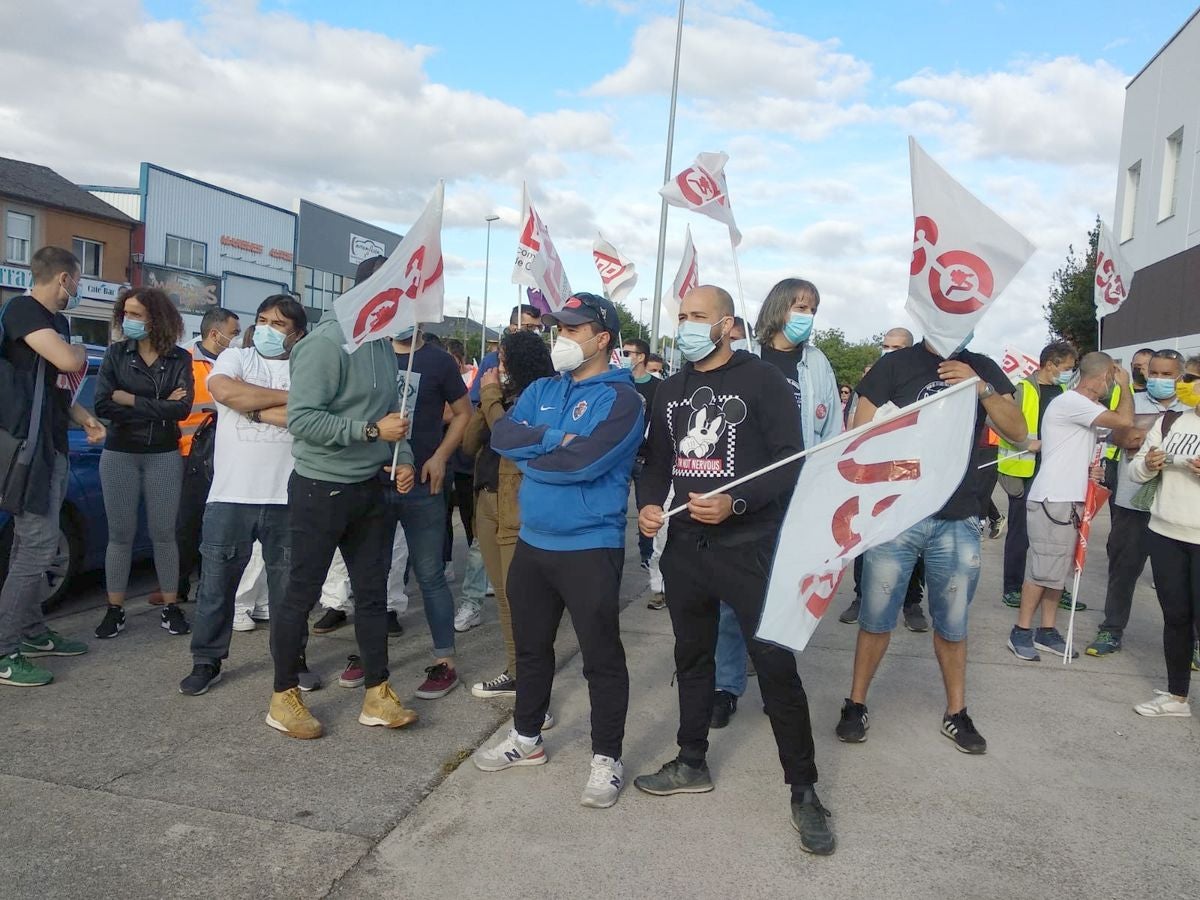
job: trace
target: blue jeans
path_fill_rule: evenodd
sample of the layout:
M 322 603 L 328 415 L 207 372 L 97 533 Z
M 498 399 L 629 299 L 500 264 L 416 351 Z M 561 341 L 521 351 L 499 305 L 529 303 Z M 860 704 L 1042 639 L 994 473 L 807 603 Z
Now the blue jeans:
M 895 628 L 917 557 L 923 556 L 930 614 L 934 630 L 945 640 L 955 642 L 965 640 L 968 632 L 968 610 L 976 588 L 980 572 L 980 550 L 982 527 L 978 517 L 956 520 L 946 520 L 930 517 L 909 528 L 892 540 L 868 550 L 864 555 L 863 594 L 858 623 L 861 629 L 870 633 L 888 633 Z
M 481 610 L 484 604 L 488 585 L 488 578 L 478 539 L 469 546 L 460 600 L 462 605 L 467 605 Z
M 242 574 L 251 557 L 253 541 L 258 540 L 262 545 L 272 621 L 278 605 L 286 593 L 291 564 L 288 506 L 280 504 L 268 505 L 213 502 L 206 505 L 203 521 L 200 551 L 203 562 L 196 599 L 197 609 L 192 628 L 191 651 L 196 664 L 228 659 L 232 630 L 235 594 Z M 305 633 L 302 648 L 308 639 Z
M 736 614 L 728 604 L 720 602 L 718 634 L 715 656 L 716 675 L 715 682 L 716 690 L 724 691 L 739 697 L 744 694 L 747 683 L 747 649 Z
M 409 562 L 421 591 L 424 610 L 433 641 L 433 655 L 438 658 L 453 656 L 455 651 L 454 600 L 445 578 L 444 541 L 447 510 L 444 494 L 390 497 L 389 504 L 404 532 L 408 546 Z

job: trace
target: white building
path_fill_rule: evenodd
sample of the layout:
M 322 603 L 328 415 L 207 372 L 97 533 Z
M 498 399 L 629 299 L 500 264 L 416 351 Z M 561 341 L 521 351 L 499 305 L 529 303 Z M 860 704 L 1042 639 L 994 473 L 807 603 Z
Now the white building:
M 1127 301 L 1119 311 L 1103 318 L 1101 346 L 1126 363 L 1139 347 L 1176 349 L 1188 356 L 1200 351 L 1200 143 L 1200 8 L 1127 85 L 1123 122 L 1114 228 L 1123 253 L 1136 272 Z

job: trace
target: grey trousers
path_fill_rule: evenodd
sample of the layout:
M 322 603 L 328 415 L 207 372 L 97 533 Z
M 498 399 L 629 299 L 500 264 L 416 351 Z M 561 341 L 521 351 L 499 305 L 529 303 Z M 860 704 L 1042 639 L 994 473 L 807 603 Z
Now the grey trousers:
M 102 452 L 99 467 L 109 538 L 106 554 L 106 586 L 109 593 L 122 594 L 126 592 L 137 528 L 139 502 L 144 501 L 148 532 L 152 544 L 156 572 L 162 589 L 174 590 L 179 582 L 179 555 L 175 529 L 182 484 L 182 459 L 179 451 L 140 454 L 106 450 Z
M 14 535 L 8 574 L 0 594 L 0 656 L 6 656 L 18 650 L 22 638 L 35 637 L 47 631 L 41 604 L 49 593 L 46 572 L 54 560 L 59 541 L 59 517 L 68 482 L 69 464 L 66 454 L 56 454 L 49 493 L 48 511 L 46 515 L 26 513 L 14 517 Z

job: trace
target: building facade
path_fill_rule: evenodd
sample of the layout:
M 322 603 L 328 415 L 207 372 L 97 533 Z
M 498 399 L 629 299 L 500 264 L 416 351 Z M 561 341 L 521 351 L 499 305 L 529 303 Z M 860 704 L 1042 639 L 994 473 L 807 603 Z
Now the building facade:
M 1127 299 L 1120 310 L 1101 319 L 1101 347 L 1126 362 L 1141 347 L 1176 349 L 1188 356 L 1200 352 L 1200 143 L 1200 16 L 1199 9 L 1127 86 L 1123 121 L 1114 228 L 1124 256 L 1136 272 Z

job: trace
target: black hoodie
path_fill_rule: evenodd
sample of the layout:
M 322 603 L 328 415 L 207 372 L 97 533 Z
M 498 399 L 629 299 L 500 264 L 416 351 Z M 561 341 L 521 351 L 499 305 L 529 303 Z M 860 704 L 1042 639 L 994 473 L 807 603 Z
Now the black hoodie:
M 669 486 L 674 486 L 674 505 L 686 504 L 689 493 L 705 493 L 803 449 L 800 417 L 791 386 L 776 367 L 745 351 L 737 351 L 723 367 L 703 373 L 689 364 L 659 387 L 652 412 L 645 466 L 641 475 L 640 503 L 664 507 Z M 776 533 L 784 516 L 803 461 L 797 461 L 754 479 L 729 492 L 740 511 L 715 527 L 693 522 L 686 510 L 672 517 L 670 527 L 696 532 L 717 543 L 739 543 Z

